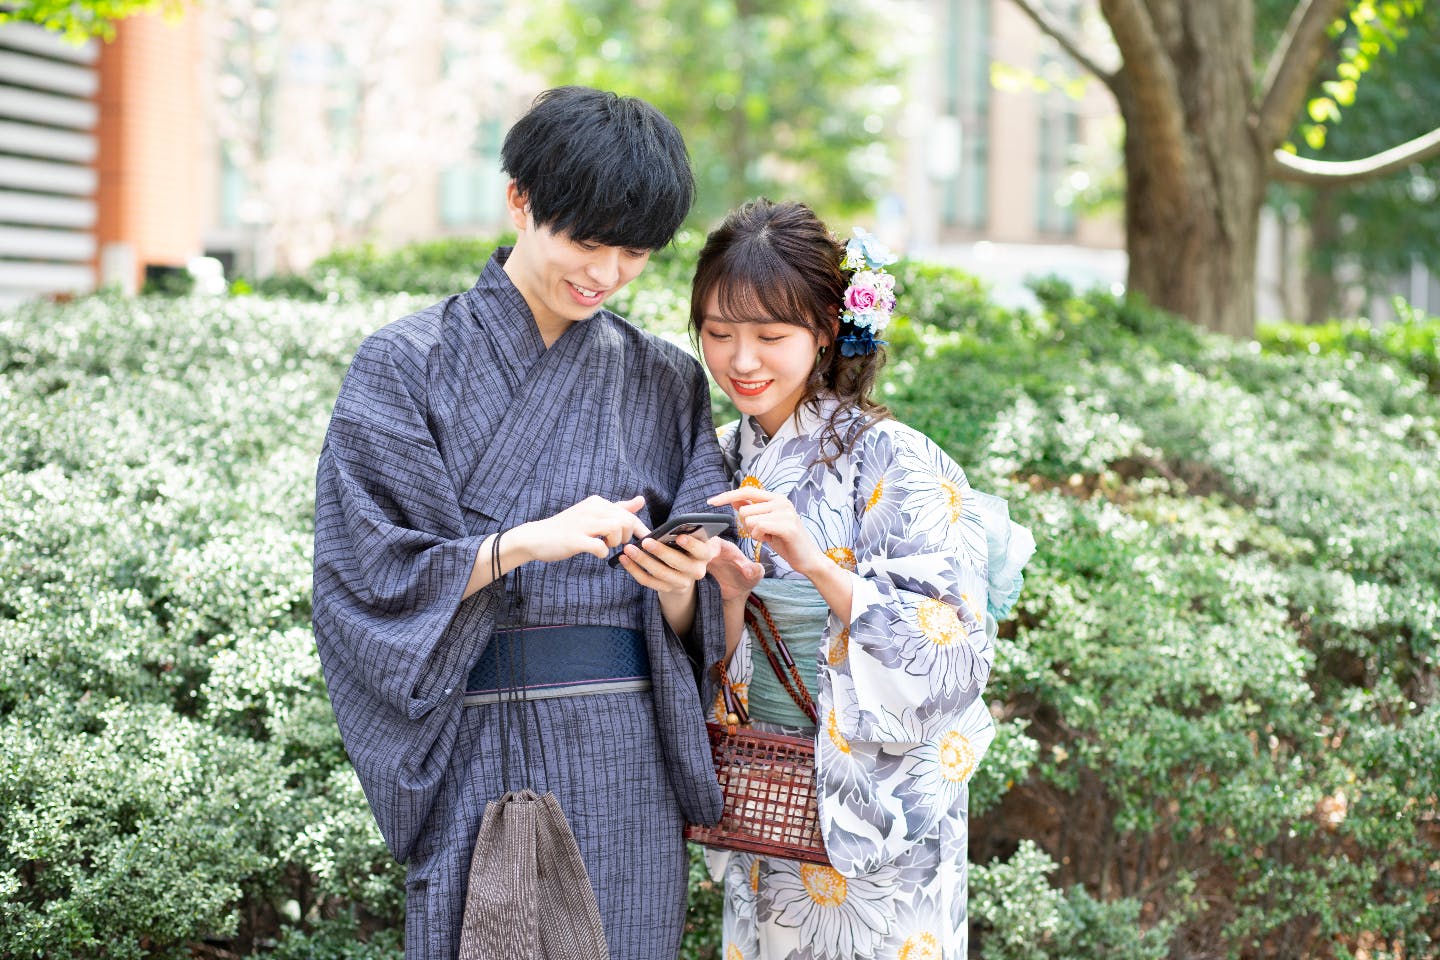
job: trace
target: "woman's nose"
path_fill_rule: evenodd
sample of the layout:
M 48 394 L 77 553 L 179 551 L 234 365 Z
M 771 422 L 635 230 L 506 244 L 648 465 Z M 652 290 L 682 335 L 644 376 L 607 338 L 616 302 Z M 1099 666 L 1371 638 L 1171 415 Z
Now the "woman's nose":
M 746 372 L 758 369 L 759 365 L 758 354 L 754 347 L 742 339 L 737 343 L 732 360 L 732 367 L 738 372 Z

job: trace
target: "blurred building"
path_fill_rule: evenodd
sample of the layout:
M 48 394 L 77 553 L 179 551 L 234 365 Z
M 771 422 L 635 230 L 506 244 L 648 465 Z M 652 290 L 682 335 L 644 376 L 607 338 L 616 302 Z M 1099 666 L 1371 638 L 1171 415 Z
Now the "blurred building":
M 97 51 L 93 45 L 75 48 L 38 29 L 24 24 L 4 24 L 0 26 L 0 306 L 40 293 L 91 289 L 95 280 L 97 153 L 95 94 L 98 88 Z
M 201 173 L 204 159 L 200 152 L 201 102 L 197 89 L 198 31 L 194 22 L 141 17 L 121 23 L 113 43 L 74 45 L 35 26 L 12 23 L 0 24 L 0 302 L 14 302 L 29 296 L 87 291 L 107 282 L 132 291 L 141 288 L 147 275 L 181 269 L 200 252 Z
M 991 282 L 998 299 L 1019 302 L 1029 299 L 1023 284 L 1030 275 L 1058 274 L 1083 287 L 1121 283 L 1125 277 L 1124 232 L 1120 199 L 1120 119 L 1111 94 L 1097 79 L 1089 78 L 1009 0 L 924 0 L 925 30 L 930 46 L 916 61 L 905 127 L 907 131 L 903 181 L 898 187 L 897 205 L 903 205 L 905 236 L 900 240 L 912 255 L 959 265 Z M 1103 25 L 1080 20 L 1081 3 L 1070 0 L 1071 25 L 1079 35 L 1103 44 Z M 1113 201 L 1097 203 L 1108 191 Z
M 357 4 L 334 0 L 208 0 L 174 22 L 147 15 L 119 22 L 113 43 L 76 46 L 29 24 L 0 24 L 0 303 L 112 284 L 131 291 L 206 254 L 222 261 L 230 277 L 299 269 L 336 246 L 494 233 L 505 228 L 499 151 L 506 127 L 546 81 L 517 69 L 505 31 L 515 14 L 515 0 L 415 0 L 408 4 Z M 1083 287 L 1120 285 L 1125 279 L 1120 118 L 1108 89 L 1085 74 L 1009 0 L 896 0 L 894 17 L 908 25 L 916 47 L 894 147 L 896 175 L 875 209 L 874 229 L 908 255 L 958 265 L 988 280 L 1000 301 L 1027 303 L 1026 279 L 1055 273 Z M 1261 318 L 1302 315 L 1304 223 L 1282 223 L 1267 210 L 1261 237 L 1257 303 Z M 1089 2 L 1050 0 L 1093 53 L 1109 49 L 1108 31 Z M 1419 264 L 1394 289 L 1428 311 L 1440 300 L 1440 280 Z M 1391 312 L 1382 297 L 1351 308 L 1381 319 Z
M 414 0 L 406 4 L 337 4 L 329 0 L 213 0 L 195 10 L 205 25 L 204 80 L 212 108 L 206 132 L 214 186 L 205 209 L 204 247 L 236 273 L 251 276 L 300 269 L 333 248 L 371 241 L 388 246 L 449 235 L 493 232 L 501 227 L 505 181 L 498 167 L 503 132 L 541 86 L 515 68 L 507 50 L 505 0 Z
M 25 24 L 0 26 L 0 297 L 118 284 L 127 290 L 202 253 L 221 258 L 229 273 L 253 276 L 302 267 L 334 246 L 372 240 L 387 245 L 446 235 L 488 233 L 504 228 L 499 148 L 506 126 L 544 83 L 517 70 L 504 42 L 505 0 L 416 0 L 414 5 L 333 4 L 328 0 L 210 0 L 176 23 L 146 16 L 120 22 L 114 42 L 76 47 Z M 1022 298 L 1024 277 L 1057 271 L 1085 285 L 1124 279 L 1123 233 L 1116 214 L 1082 214 L 1076 199 L 1094 191 L 1095 165 L 1115 164 L 1115 109 L 1101 84 L 1077 82 L 1080 73 L 1008 0 L 908 0 L 905 16 L 918 18 L 923 41 L 903 119 L 897 179 L 876 210 L 876 229 L 908 253 L 962 265 L 992 281 L 1000 297 Z

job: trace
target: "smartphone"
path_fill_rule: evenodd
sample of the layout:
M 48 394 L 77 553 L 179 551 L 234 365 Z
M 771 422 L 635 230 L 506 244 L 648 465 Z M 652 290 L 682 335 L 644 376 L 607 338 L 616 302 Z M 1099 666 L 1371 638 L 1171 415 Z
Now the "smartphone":
M 653 538 L 666 545 L 674 545 L 675 540 L 682 535 L 689 535 L 707 539 L 724 531 L 732 525 L 732 520 L 729 515 L 721 513 L 681 513 L 673 516 L 650 532 L 647 538 Z M 607 560 L 609 566 L 618 566 L 623 547 Z

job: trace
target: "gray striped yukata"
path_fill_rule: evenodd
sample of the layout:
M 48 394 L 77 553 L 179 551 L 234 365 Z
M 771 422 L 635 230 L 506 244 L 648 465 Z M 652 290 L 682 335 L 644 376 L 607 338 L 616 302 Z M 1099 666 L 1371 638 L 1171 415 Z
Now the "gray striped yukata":
M 655 527 L 673 512 L 706 510 L 705 499 L 728 487 L 699 364 L 681 350 L 603 310 L 567 330 L 548 350 L 521 295 L 502 269 L 509 250 L 495 252 L 473 289 L 384 327 L 361 344 L 341 388 L 320 458 L 317 478 L 314 628 L 333 708 L 346 748 L 390 852 L 407 866 L 406 957 L 445 960 L 456 957 L 470 855 L 485 806 L 502 793 L 500 705 L 464 706 L 465 679 L 491 638 L 500 606 L 498 584 L 461 600 L 482 540 L 492 532 L 552 515 L 593 494 L 616 500 L 645 495 L 641 521 Z M 528 702 L 529 770 L 511 769 L 511 781 L 555 792 L 569 820 L 596 894 L 612 957 L 672 959 L 683 928 L 687 871 L 682 822 L 714 823 L 722 810 L 702 722 L 709 681 L 697 667 L 720 659 L 724 641 L 718 591 L 712 580 L 701 581 L 695 627 L 686 645 L 664 626 L 656 595 L 594 556 L 522 567 L 525 622 L 623 627 L 644 632 L 653 689 Z M 520 724 L 511 722 L 512 768 L 520 767 Z

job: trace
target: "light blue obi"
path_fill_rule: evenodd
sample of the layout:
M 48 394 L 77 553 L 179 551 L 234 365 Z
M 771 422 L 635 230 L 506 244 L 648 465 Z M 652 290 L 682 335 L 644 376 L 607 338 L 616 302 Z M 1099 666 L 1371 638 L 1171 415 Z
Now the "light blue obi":
M 813 699 L 819 694 L 817 656 L 830 611 L 828 605 L 810 581 L 766 578 L 751 593 L 764 603 L 778 632 L 783 639 Z M 813 729 L 813 722 L 795 703 L 782 685 L 771 666 L 758 639 L 752 636 L 750 646 L 752 673 L 748 693 L 748 709 L 752 720 L 789 728 L 798 727 Z M 768 626 L 762 621 L 758 628 L 768 631 Z M 777 660 L 784 666 L 777 650 Z
M 1006 618 L 1017 600 L 1024 582 L 1022 568 L 1034 553 L 1036 544 L 1028 529 L 1010 520 L 1007 501 L 1000 497 L 972 489 L 977 511 L 982 518 L 987 538 L 988 567 L 987 610 L 990 615 L 987 622 L 987 631 L 995 631 L 997 622 Z

